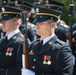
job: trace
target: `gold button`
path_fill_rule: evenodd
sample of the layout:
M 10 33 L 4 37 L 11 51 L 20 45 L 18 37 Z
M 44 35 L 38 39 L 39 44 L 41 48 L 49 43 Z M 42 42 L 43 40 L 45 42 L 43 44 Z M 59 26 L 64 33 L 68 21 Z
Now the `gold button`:
M 33 59 L 33 61 L 36 61 L 36 59 Z
M 35 69 L 35 66 L 32 66 L 33 69 Z

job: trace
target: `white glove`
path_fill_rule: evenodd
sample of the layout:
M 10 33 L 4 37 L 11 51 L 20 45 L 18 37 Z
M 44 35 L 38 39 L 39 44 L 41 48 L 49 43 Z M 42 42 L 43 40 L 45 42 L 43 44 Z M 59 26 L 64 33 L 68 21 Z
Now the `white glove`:
M 31 71 L 31 70 L 24 68 L 22 68 L 21 73 L 22 71 L 22 75 L 35 75 L 35 72 Z

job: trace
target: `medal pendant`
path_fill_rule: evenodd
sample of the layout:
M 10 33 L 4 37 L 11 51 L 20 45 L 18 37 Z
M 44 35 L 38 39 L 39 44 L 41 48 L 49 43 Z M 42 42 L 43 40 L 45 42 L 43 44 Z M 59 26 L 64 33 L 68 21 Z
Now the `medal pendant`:
M 8 54 L 10 53 L 6 52 L 6 56 L 10 55 Z
M 46 64 L 46 61 L 43 61 L 43 64 Z
M 50 65 L 51 63 L 51 61 L 48 61 L 47 64 Z
M 10 51 L 9 56 L 12 56 L 12 53 Z

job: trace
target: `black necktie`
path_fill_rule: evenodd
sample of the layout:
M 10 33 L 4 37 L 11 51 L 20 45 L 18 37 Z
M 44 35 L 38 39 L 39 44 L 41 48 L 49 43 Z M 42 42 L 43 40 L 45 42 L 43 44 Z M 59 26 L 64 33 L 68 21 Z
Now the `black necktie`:
M 5 43 L 7 40 L 7 36 L 5 36 Z
M 38 49 L 41 50 L 42 48 L 43 40 L 40 40 Z

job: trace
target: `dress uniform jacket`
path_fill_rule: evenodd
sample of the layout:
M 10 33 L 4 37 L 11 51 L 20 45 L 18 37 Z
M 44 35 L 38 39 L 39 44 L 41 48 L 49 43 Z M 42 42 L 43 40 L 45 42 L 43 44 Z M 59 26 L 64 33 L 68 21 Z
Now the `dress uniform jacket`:
M 16 34 L 11 38 L 7 41 L 7 39 L 5 42 L 5 38 L 2 38 L 0 41 L 0 75 L 21 75 L 22 61 L 22 56 L 23 48 L 22 44 L 24 40 L 23 39 L 21 35 L 22 35 L 20 31 L 19 33 Z
M 72 57 L 71 48 L 70 50 L 69 46 L 66 45 L 63 41 L 59 40 L 57 40 L 59 39 L 55 36 L 48 41 L 48 42 L 43 45 L 41 50 L 38 50 L 39 42 L 39 40 L 32 43 L 29 49 L 30 64 L 30 69 L 36 73 L 36 75 L 72 75 L 73 68 Z

